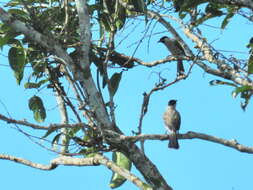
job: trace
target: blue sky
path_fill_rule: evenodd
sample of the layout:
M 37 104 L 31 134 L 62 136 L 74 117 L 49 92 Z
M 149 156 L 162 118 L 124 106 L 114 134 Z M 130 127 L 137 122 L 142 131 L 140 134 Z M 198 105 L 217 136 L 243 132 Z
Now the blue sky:
M 252 117 L 253 111 L 251 102 L 245 113 L 241 110 L 239 97 L 235 99 L 231 97 L 232 88 L 224 86 L 209 86 L 209 81 L 217 78 L 204 73 L 201 69 L 195 66 L 189 78 L 153 95 L 150 100 L 149 111 L 144 119 L 143 130 L 145 134 L 165 134 L 162 115 L 169 99 L 177 99 L 182 121 L 180 132 L 194 131 L 208 134 L 227 139 L 235 139 L 245 145 L 252 146 Z M 167 148 L 167 141 L 146 141 L 145 146 L 146 154 L 155 163 L 166 180 L 176 190 L 192 189 L 197 190 L 211 190 L 215 189 L 230 190 L 253 189 L 252 175 L 253 167 L 252 161 L 253 155 L 244 153 L 213 143 L 195 139 L 193 140 L 180 140 L 180 150 L 172 150 Z M 52 171 L 42 171 L 8 161 L 0 160 L 1 175 L 1 188 L 6 189 L 38 189 L 36 190 L 55 189 L 96 190 L 100 189 L 109 190 L 108 184 L 112 173 L 103 166 L 89 167 L 73 167 L 61 166 Z M 175 66 L 172 62 L 153 68 L 145 68 L 140 66 L 123 73 L 121 85 L 115 97 L 115 101 L 117 105 L 116 114 L 118 125 L 127 135 L 131 135 L 132 130 L 136 131 L 142 102 L 142 92 L 151 90 L 158 77 L 152 73 L 162 71 L 162 75 L 170 81 L 175 78 Z M 0 113 L 6 115 L 6 107 L 11 116 L 17 119 L 26 119 L 33 122 L 32 113 L 28 110 L 27 100 L 37 92 L 26 90 L 21 86 L 17 86 L 15 80 L 9 67 L 3 66 L 8 64 L 5 57 L 1 55 L 0 78 L 0 84 L 2 88 L 0 95 L 0 101 L 5 104 L 0 104 Z M 42 148 L 31 141 L 12 126 L 0 121 L 0 153 L 12 155 L 28 159 L 37 162 L 46 164 L 57 155 Z M 210 42 L 218 38 L 214 45 L 217 49 L 246 52 L 239 55 L 243 59 L 247 58 L 247 52 L 246 45 L 252 36 L 252 25 L 240 17 L 235 17 L 224 31 L 206 26 L 202 27 L 204 36 L 205 34 Z M 136 56 L 147 61 L 159 59 L 167 56 L 168 52 L 162 44 L 155 43 L 164 35 L 169 35 L 168 33 L 152 36 L 150 43 L 150 48 L 148 52 L 146 40 L 138 49 Z M 37 94 L 42 98 L 48 108 L 46 124 L 53 123 L 60 121 L 55 105 L 53 94 L 47 90 Z M 133 52 L 134 46 L 127 48 L 125 47 L 138 39 L 143 35 L 139 32 L 146 26 L 140 25 L 137 30 L 120 45 L 119 51 L 129 55 Z M 126 182 L 119 190 L 138 189 L 129 182 Z M 30 129 L 25 130 L 41 137 L 45 132 L 36 132 Z M 213 20 L 208 23 L 215 26 L 220 25 L 218 20 Z M 161 26 L 157 25 L 157 32 L 165 30 Z M 133 174 L 140 175 L 133 167 Z M 186 41 L 192 48 L 192 43 L 187 39 Z M 3 55 L 8 55 L 4 50 Z M 189 64 L 185 63 L 187 69 Z

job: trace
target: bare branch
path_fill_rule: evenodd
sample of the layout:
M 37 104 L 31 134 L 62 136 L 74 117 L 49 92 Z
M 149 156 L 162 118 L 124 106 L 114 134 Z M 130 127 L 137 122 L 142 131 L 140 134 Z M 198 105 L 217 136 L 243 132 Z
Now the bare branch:
M 39 169 L 44 170 L 52 170 L 56 168 L 57 166 L 56 164 L 52 163 L 48 164 L 50 165 L 45 165 L 37 163 L 32 162 L 32 161 L 21 158 L 16 157 L 8 155 L 2 154 L 0 154 L 0 159 L 13 161 L 28 166 Z
M 44 170 L 52 170 L 56 168 L 56 167 L 60 165 L 71 166 L 96 166 L 101 164 L 105 166 L 109 169 L 119 174 L 127 179 L 133 183 L 141 189 L 146 190 L 152 190 L 152 188 L 147 188 L 148 186 L 136 176 L 134 175 L 129 171 L 116 165 L 116 164 L 104 156 L 97 154 L 93 157 L 85 158 L 77 158 L 66 156 L 61 156 L 52 160 L 51 160 L 50 164 L 46 165 L 41 164 L 30 161 L 25 159 L 12 156 L 3 154 L 0 154 L 0 159 L 12 161 L 28 166 L 39 169 Z
M 9 125 L 9 123 L 21 125 L 29 127 L 34 129 L 45 130 L 55 130 L 65 128 L 73 128 L 87 126 L 85 123 L 66 124 L 51 124 L 48 126 L 44 126 L 31 123 L 25 120 L 16 120 L 5 116 L 1 114 L 0 115 L 0 120 L 6 121 Z
M 239 143 L 234 139 L 232 140 L 227 140 L 222 138 L 209 135 L 203 133 L 199 133 L 190 131 L 184 134 L 179 134 L 177 135 L 178 139 L 186 140 L 189 139 L 200 139 L 220 144 L 237 150 L 241 152 L 243 152 L 253 154 L 253 147 L 246 146 Z M 171 135 L 145 135 L 141 134 L 143 135 L 131 136 L 127 136 L 121 135 L 119 136 L 120 140 L 125 141 L 129 141 L 127 140 L 134 142 L 146 140 L 168 140 L 170 136 Z
M 117 60 L 121 59 L 122 60 L 126 60 L 125 64 L 124 64 L 120 66 L 128 68 L 134 67 L 129 63 L 135 62 L 139 64 L 140 65 L 146 66 L 148 67 L 152 67 L 172 61 L 175 61 L 179 59 L 182 60 L 186 60 L 190 61 L 191 60 L 196 60 L 196 57 L 182 56 L 167 56 L 166 58 L 149 62 L 145 62 L 138 58 L 132 56 L 128 56 L 122 53 L 116 52 L 118 51 L 113 50 L 111 53 Z M 98 49 L 102 51 L 106 51 L 106 48 L 97 47 Z M 198 60 L 206 60 L 202 57 L 197 57 Z

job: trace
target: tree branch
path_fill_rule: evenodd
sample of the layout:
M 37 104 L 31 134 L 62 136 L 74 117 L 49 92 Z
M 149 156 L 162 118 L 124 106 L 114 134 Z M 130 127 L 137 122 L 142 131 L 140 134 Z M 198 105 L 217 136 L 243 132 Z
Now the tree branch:
M 250 9 L 253 10 L 253 2 L 250 0 L 212 0 L 212 2 L 217 3 L 231 5 L 235 5 L 241 7 L 245 7 Z
M 227 64 L 224 60 L 220 60 L 216 57 L 212 47 L 210 45 L 205 38 L 195 34 L 190 28 L 179 19 L 174 18 L 170 15 L 163 15 L 177 22 L 178 22 L 186 36 L 194 42 L 199 50 L 203 53 L 203 58 L 208 61 L 208 62 L 213 63 L 218 66 L 216 67 L 219 69 L 214 69 L 208 66 L 202 62 L 196 62 L 196 64 L 206 71 L 206 72 L 220 77 L 229 80 L 231 80 L 237 84 L 244 86 L 247 85 L 251 86 L 253 85 L 251 79 L 247 78 L 249 77 L 243 78 L 241 75 L 238 71 Z
M 218 137 L 213 136 L 202 133 L 194 132 L 190 131 L 184 134 L 178 134 L 177 137 L 179 139 L 185 140 L 190 139 L 201 139 L 207 141 L 213 142 L 219 144 L 235 149 L 241 152 L 250 153 L 248 154 L 253 154 L 253 147 L 246 146 L 239 143 L 234 139 L 233 140 L 229 140 Z M 170 137 L 170 135 L 158 135 L 154 134 L 150 135 L 145 135 L 141 134 L 143 135 L 132 136 L 128 136 L 120 135 L 118 140 L 121 141 L 129 141 L 134 142 L 146 140 L 168 140 Z
M 178 139 L 192 139 L 196 138 L 221 144 L 235 149 L 242 152 L 251 153 L 253 154 L 253 147 L 250 147 L 240 144 L 235 140 L 228 140 L 209 135 L 201 133 L 193 132 L 189 132 L 185 134 L 180 134 L 178 135 Z M 64 128 L 71 128 L 82 127 L 86 125 L 87 124 L 82 123 L 70 124 L 51 124 L 48 126 L 44 126 L 33 124 L 23 120 L 15 120 L 11 118 L 9 118 L 1 114 L 0 115 L 0 120 L 6 121 L 8 123 L 18 124 L 21 125 L 33 128 L 33 129 L 48 130 L 54 130 Z M 111 131 L 105 130 L 110 133 L 109 134 L 110 138 L 116 138 L 114 141 L 118 138 L 118 143 L 129 140 L 134 143 L 138 141 L 149 140 L 167 140 L 169 139 L 169 135 L 142 135 L 144 134 L 133 136 L 128 136 L 120 135 L 117 133 Z
M 142 181 L 136 176 L 129 171 L 116 165 L 116 164 L 104 156 L 97 154 L 95 156 L 87 158 L 77 158 L 66 156 L 61 156 L 52 160 L 51 160 L 50 164 L 46 165 L 32 162 L 32 161 L 21 158 L 3 154 L 0 154 L 0 159 L 6 160 L 13 161 L 17 163 L 23 164 L 30 167 L 36 168 L 42 170 L 52 170 L 56 168 L 56 167 L 60 165 L 71 166 L 96 166 L 101 164 L 105 166 L 112 171 L 117 173 L 133 183 L 138 187 L 141 189 L 146 190 L 152 190 L 152 188 L 149 188 L 147 184 L 146 184 Z
M 48 126 L 44 126 L 31 123 L 25 120 L 16 120 L 5 116 L 1 114 L 0 115 L 0 120 L 2 120 L 8 123 L 8 124 L 13 123 L 11 124 L 16 124 L 26 126 L 34 129 L 43 130 L 55 130 L 65 128 L 73 128 L 86 126 L 86 127 L 88 126 L 84 123 L 67 124 L 51 124 Z
M 89 53 L 90 49 L 91 34 L 90 27 L 90 20 L 89 13 L 86 0 L 75 0 L 79 19 L 80 35 L 80 41 L 82 45 L 81 48 L 81 53 L 82 55 L 79 63 L 84 72 L 84 77 L 81 81 L 81 84 L 88 97 L 89 105 L 91 108 L 91 110 L 95 112 L 96 116 L 96 118 L 101 125 L 105 128 L 111 128 L 112 126 L 111 122 L 108 115 L 105 107 L 103 103 L 102 96 L 98 91 L 97 89 L 94 81 L 91 74 L 90 67 Z
M 55 169 L 58 165 L 57 165 L 53 163 L 48 164 L 50 165 L 45 165 L 37 163 L 32 162 L 32 161 L 21 158 L 8 155 L 2 154 L 0 154 L 0 159 L 12 161 L 28 166 L 39 169 L 44 170 L 51 170 Z

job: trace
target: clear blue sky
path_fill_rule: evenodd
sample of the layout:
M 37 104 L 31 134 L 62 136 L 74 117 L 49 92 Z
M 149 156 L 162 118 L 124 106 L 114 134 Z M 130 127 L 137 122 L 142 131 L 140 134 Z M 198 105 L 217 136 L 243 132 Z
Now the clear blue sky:
M 144 134 L 165 134 L 164 125 L 161 118 L 168 100 L 173 98 L 178 100 L 178 109 L 181 113 L 182 121 L 180 132 L 196 131 L 228 139 L 235 139 L 245 145 L 252 146 L 253 142 L 252 137 L 253 131 L 252 120 L 253 110 L 251 102 L 245 113 L 240 109 L 240 98 L 233 99 L 231 95 L 233 88 L 222 86 L 209 86 L 209 81 L 218 78 L 206 74 L 196 66 L 188 79 L 155 94 L 151 98 L 148 112 L 143 123 Z M 211 190 L 215 189 L 230 190 L 244 190 L 253 188 L 252 176 L 253 166 L 253 155 L 242 153 L 218 144 L 194 139 L 196 140 L 180 140 L 180 150 L 172 150 L 167 148 L 167 141 L 147 141 L 145 145 L 146 153 L 157 166 L 169 184 L 176 190 Z M 110 189 L 108 185 L 112 173 L 103 166 L 89 167 L 73 167 L 61 166 L 52 171 L 42 171 L 8 161 L 0 160 L 1 189 L 34 189 L 39 190 L 54 189 L 69 190 L 67 189 L 83 190 L 87 189 L 91 190 Z M 155 68 L 136 67 L 128 72 L 124 72 L 121 85 L 115 99 L 117 106 L 116 115 L 119 126 L 127 135 L 131 135 L 132 130 L 136 131 L 142 102 L 142 93 L 151 89 L 158 78 L 153 72 L 163 71 L 163 75 L 169 81 L 174 79 L 175 73 L 175 65 L 171 62 Z M 0 99 L 4 104 L 11 116 L 17 119 L 26 119 L 33 122 L 32 113 L 28 110 L 27 101 L 32 95 L 36 93 L 17 86 L 15 80 L 9 67 L 3 66 L 8 64 L 6 57 L 7 53 L 2 51 L 0 71 L 0 84 L 1 88 Z M 29 139 L 19 132 L 12 126 L 0 121 L 0 153 L 8 154 L 46 164 L 57 156 L 53 153 L 48 151 L 33 143 Z M 217 49 L 246 52 L 240 55 L 241 58 L 247 58 L 247 52 L 246 45 L 252 36 L 252 25 L 236 16 L 224 31 L 206 26 L 201 27 L 209 41 L 217 40 L 213 44 Z M 151 38 L 149 51 L 147 51 L 147 44 L 144 42 L 137 51 L 136 56 L 147 61 L 159 59 L 167 56 L 168 52 L 161 44 L 155 43 L 166 33 L 155 36 Z M 60 118 L 55 105 L 53 93 L 48 91 L 39 93 L 48 108 L 46 124 L 59 122 Z M 142 34 L 134 31 L 131 36 L 123 42 L 119 48 L 121 52 L 131 55 L 135 46 L 125 47 L 140 38 Z M 138 189 L 127 181 L 119 190 Z M 0 103 L 0 114 L 6 114 L 6 109 Z M 219 27 L 220 21 L 214 20 L 208 23 Z M 164 31 L 158 24 L 155 32 Z M 137 31 L 144 31 L 144 26 L 140 25 Z M 34 132 L 38 136 L 42 136 L 45 132 Z M 141 175 L 133 168 L 134 175 Z M 26 129 L 27 133 L 35 130 Z M 187 43 L 192 44 L 187 39 Z M 43 144 L 47 143 L 39 141 Z

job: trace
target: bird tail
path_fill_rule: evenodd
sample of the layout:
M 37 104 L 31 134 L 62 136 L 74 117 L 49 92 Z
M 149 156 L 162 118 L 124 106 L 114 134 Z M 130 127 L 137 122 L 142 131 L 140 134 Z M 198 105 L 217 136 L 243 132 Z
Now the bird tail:
M 179 149 L 179 145 L 177 137 L 177 134 L 173 132 L 174 133 L 171 133 L 169 141 L 169 143 L 168 147 L 170 148 Z
M 184 71 L 183 61 L 182 60 L 178 60 L 177 63 L 177 74 L 180 75 L 184 75 L 185 69 Z

